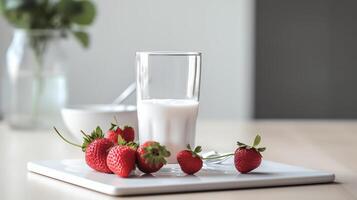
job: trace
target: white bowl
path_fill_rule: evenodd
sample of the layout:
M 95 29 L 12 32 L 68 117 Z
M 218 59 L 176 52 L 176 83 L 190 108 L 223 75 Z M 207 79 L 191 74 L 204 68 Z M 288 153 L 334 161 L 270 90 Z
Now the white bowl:
M 100 126 L 104 133 L 110 128 L 111 124 L 115 122 L 114 118 L 115 116 L 120 126 L 128 125 L 133 127 L 135 131 L 136 137 L 136 141 L 138 137 L 137 129 L 138 131 L 138 124 L 136 106 L 130 105 L 122 105 L 100 104 L 94 104 L 92 105 L 87 105 L 69 106 L 61 110 L 62 117 L 65 124 L 70 132 L 78 141 L 82 141 L 83 136 L 79 130 L 82 130 L 89 134 L 98 126 Z

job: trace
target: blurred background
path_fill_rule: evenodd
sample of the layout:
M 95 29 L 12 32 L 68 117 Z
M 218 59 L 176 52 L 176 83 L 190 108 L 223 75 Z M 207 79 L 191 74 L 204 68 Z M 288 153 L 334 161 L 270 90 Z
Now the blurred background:
M 274 118 L 357 118 L 357 96 L 355 92 L 357 66 L 357 26 L 355 22 L 357 15 L 357 2 L 352 0 L 234 0 L 214 1 L 198 0 L 194 1 L 154 0 L 150 1 L 128 0 L 110 0 L 102 1 L 96 0 L 97 17 L 88 29 L 90 36 L 90 47 L 84 50 L 75 40 L 67 40 L 63 43 L 66 54 L 66 64 L 65 68 L 68 90 L 68 104 L 110 103 L 131 83 L 135 80 L 135 51 L 165 50 L 198 51 L 203 52 L 203 61 L 199 118 L 230 119 Z M 13 39 L 13 27 L 2 17 L 0 21 L 0 60 L 2 83 L 2 113 L 6 112 L 8 87 L 6 81 L 6 53 Z M 128 102 L 135 103 L 135 97 L 131 97 Z

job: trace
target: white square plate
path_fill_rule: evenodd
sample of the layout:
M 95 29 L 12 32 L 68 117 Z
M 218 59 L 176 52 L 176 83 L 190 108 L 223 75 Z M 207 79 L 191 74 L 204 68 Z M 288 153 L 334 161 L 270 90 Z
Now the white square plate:
M 263 161 L 261 166 L 249 174 L 239 174 L 234 167 L 231 159 L 222 164 L 216 164 L 204 165 L 203 169 L 198 173 L 194 175 L 186 175 L 182 173 L 178 165 L 172 164 L 166 165 L 158 172 L 151 175 L 146 175 L 141 173 L 137 170 L 134 175 L 129 178 L 121 178 L 113 174 L 106 174 L 97 172 L 89 168 L 83 160 L 50 160 L 29 162 L 27 166 L 29 171 L 66 182 L 106 194 L 117 196 L 162 193 L 228 189 L 249 188 L 307 184 L 326 183 L 334 181 L 334 174 L 270 161 Z

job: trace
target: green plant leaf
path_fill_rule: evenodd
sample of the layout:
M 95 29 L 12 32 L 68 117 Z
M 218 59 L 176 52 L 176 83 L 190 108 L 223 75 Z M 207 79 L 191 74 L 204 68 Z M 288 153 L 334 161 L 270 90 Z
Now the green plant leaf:
M 261 136 L 259 135 L 258 134 L 255 138 L 253 143 L 253 147 L 256 147 L 258 144 L 259 146 L 259 144 L 261 140 Z
M 90 25 L 94 20 L 96 13 L 95 5 L 89 0 L 54 0 L 56 1 L 48 0 L 0 0 L 0 12 L 7 20 L 10 24 L 17 28 L 32 30 L 33 29 L 45 29 L 60 30 L 72 32 L 76 39 L 80 42 L 83 47 L 89 47 L 89 35 L 80 28 L 85 25 Z
M 21 10 L 21 8 L 30 7 L 27 5 L 32 5 L 35 3 L 32 1 L 14 0 L 3 0 L 4 4 L 2 5 L 4 5 L 4 9 L 9 10 Z
M 30 28 L 31 15 L 25 12 L 20 12 L 20 13 L 16 11 L 4 11 L 4 15 L 8 21 L 10 23 L 14 26 L 18 28 Z
M 74 15 L 70 17 L 72 22 L 77 24 L 80 25 L 89 25 L 93 22 L 96 15 L 96 11 L 95 7 L 93 3 L 87 0 L 84 0 L 76 2 L 77 3 L 79 8 L 80 8 L 80 12 L 78 12 Z
M 62 18 L 68 20 L 73 16 L 81 12 L 82 12 L 81 6 L 80 5 L 77 1 L 71 0 L 61 0 L 56 4 L 55 3 L 54 8 L 57 13 L 57 14 L 61 15 Z
M 87 48 L 89 45 L 89 37 L 88 33 L 81 31 L 73 31 L 73 33 L 76 39 L 80 42 L 83 47 Z
M 0 14 L 3 14 L 5 9 L 5 0 L 0 0 Z

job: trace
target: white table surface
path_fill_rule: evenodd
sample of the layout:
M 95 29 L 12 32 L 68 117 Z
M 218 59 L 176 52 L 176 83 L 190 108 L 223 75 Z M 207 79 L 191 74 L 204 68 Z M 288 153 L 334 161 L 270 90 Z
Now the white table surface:
M 263 136 L 262 144 L 268 147 L 263 158 L 280 162 L 333 172 L 336 174 L 337 183 L 320 185 L 298 186 L 268 188 L 241 190 L 233 190 L 159 195 L 127 197 L 113 197 L 91 191 L 42 176 L 27 172 L 26 167 L 27 162 L 33 160 L 78 158 L 82 156 L 81 151 L 64 143 L 50 131 L 17 131 L 9 129 L 5 124 L 0 123 L 0 199 L 49 199 L 53 200 L 64 199 L 83 199 L 87 200 L 96 199 L 114 199 L 118 198 L 141 199 L 153 198 L 158 199 L 239 199 L 305 199 L 357 199 L 357 121 L 309 121 L 269 120 L 249 122 L 202 120 L 198 122 L 197 137 L 197 143 L 203 146 L 205 150 L 217 150 L 226 152 L 236 148 L 235 142 L 239 139 L 247 142 L 259 132 Z

